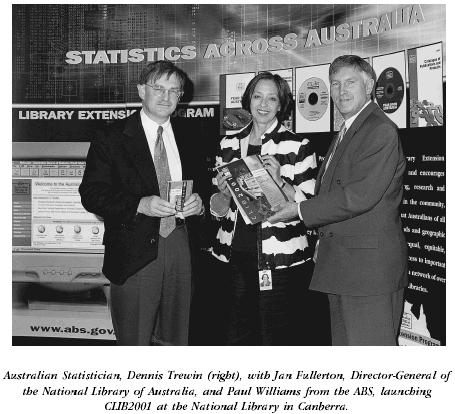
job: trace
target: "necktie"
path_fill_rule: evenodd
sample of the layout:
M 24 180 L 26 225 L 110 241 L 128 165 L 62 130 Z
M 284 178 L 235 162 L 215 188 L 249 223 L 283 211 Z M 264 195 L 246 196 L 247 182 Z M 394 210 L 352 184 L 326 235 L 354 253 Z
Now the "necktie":
M 325 166 L 325 170 L 321 180 L 322 181 L 330 163 L 334 155 L 336 150 L 344 135 L 346 131 L 346 127 L 344 123 L 343 123 L 342 127 L 338 135 L 333 148 L 330 154 L 327 162 Z
M 163 132 L 163 127 L 159 125 L 157 132 L 157 137 L 154 150 L 154 160 L 160 191 L 160 197 L 165 200 L 167 200 L 167 196 L 166 192 L 167 188 L 167 181 L 171 181 L 171 178 L 167 156 L 162 134 Z M 160 235 L 163 237 L 167 237 L 175 228 L 175 216 L 170 216 L 168 217 L 161 218 L 160 225 Z

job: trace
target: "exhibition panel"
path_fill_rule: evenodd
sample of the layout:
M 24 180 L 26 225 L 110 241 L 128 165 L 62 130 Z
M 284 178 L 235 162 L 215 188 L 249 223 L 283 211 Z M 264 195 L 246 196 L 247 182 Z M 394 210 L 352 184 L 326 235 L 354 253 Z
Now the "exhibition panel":
M 142 110 L 137 87 L 139 75 L 147 63 L 162 60 L 171 61 L 188 74 L 189 80 L 171 119 L 186 131 L 195 148 L 205 152 L 207 180 L 211 180 L 218 146 L 223 136 L 237 133 L 251 122 L 252 116 L 242 105 L 242 97 L 249 82 L 258 74 L 267 71 L 280 75 L 287 82 L 293 102 L 282 124 L 311 144 L 320 167 L 335 135 L 345 121 L 333 103 L 329 73 L 330 62 L 342 55 L 358 55 L 372 66 L 377 77 L 373 90 L 373 100 L 387 117 L 397 125 L 406 161 L 403 199 L 400 212 L 408 249 L 408 285 L 404 293 L 405 304 L 399 339 L 400 345 L 446 345 L 446 24 L 445 4 L 399 5 L 389 4 L 233 4 L 193 5 L 152 4 L 123 5 L 111 4 L 13 4 L 12 183 L 12 252 L 13 336 L 115 340 L 109 306 L 109 282 L 102 273 L 104 223 L 102 218 L 86 211 L 82 205 L 78 190 L 85 170 L 87 151 L 98 131 Z M 200 226 L 207 246 L 214 235 L 214 223 L 209 220 Z M 200 276 L 204 292 L 209 295 L 211 269 L 205 269 Z M 317 231 L 308 230 L 309 241 L 314 249 L 317 239 Z M 208 212 L 210 207 L 210 193 L 200 195 Z

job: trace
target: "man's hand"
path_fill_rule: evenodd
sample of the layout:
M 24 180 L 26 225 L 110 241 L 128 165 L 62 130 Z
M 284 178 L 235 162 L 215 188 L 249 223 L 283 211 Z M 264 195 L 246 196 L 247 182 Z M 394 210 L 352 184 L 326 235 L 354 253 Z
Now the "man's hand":
M 194 193 L 185 201 L 182 213 L 184 217 L 186 217 L 194 215 L 198 215 L 201 213 L 202 209 L 202 202 L 201 197 L 196 193 Z
M 283 222 L 288 221 L 294 219 L 298 216 L 298 204 L 294 202 L 285 202 L 273 208 L 277 213 L 267 219 L 270 223 L 274 224 L 278 222 Z
M 138 212 L 152 217 L 166 217 L 177 214 L 176 213 L 175 205 L 174 205 L 161 198 L 157 196 L 153 195 L 148 197 L 143 197 L 140 202 L 138 208 Z

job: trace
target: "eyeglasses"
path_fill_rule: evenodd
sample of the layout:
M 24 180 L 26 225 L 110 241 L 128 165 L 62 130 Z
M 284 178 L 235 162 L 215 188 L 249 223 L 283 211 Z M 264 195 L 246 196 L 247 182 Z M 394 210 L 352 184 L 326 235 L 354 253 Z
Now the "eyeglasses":
M 153 91 L 153 94 L 158 97 L 160 97 L 164 96 L 166 90 L 169 91 L 169 97 L 173 99 L 177 99 L 183 95 L 184 93 L 183 91 L 174 89 L 167 89 L 161 86 L 155 85 L 150 85 L 146 83 L 145 85 L 150 87 Z

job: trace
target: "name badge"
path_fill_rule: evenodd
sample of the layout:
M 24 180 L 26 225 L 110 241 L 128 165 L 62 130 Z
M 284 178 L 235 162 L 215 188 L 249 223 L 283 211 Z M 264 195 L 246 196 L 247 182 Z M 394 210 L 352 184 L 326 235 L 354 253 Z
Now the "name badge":
M 272 290 L 272 274 L 271 270 L 263 270 L 259 271 L 259 286 L 261 291 L 266 290 Z

